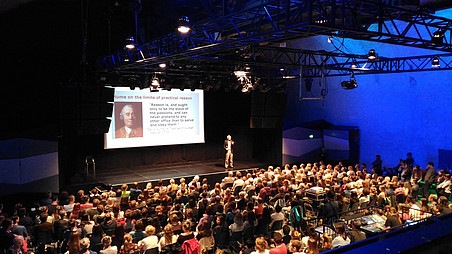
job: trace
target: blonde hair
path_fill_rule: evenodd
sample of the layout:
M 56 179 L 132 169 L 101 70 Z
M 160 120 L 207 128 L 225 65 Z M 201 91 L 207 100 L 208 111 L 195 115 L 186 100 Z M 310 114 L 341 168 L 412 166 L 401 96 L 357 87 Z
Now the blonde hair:
M 268 247 L 268 243 L 267 242 L 264 238 L 265 237 L 258 237 L 257 239 L 256 237 L 255 244 L 255 249 L 260 252 L 261 252 L 265 251 Z
M 147 225 L 149 226 L 146 226 L 145 231 L 146 235 L 149 236 L 155 234 L 155 227 L 151 225 Z

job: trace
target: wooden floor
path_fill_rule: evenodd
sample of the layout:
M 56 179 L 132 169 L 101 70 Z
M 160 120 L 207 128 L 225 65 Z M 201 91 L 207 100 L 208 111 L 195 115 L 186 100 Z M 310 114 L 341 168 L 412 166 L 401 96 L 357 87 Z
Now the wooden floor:
M 145 166 L 134 168 L 124 168 L 105 170 L 97 169 L 96 175 L 97 181 L 107 185 L 112 185 L 129 184 L 135 182 L 146 182 L 160 180 L 158 179 L 167 180 L 173 178 L 185 177 L 187 180 L 196 175 L 204 176 L 209 175 L 221 174 L 225 173 L 224 162 L 223 160 L 211 160 L 209 161 L 198 161 L 170 164 L 149 166 Z M 263 164 L 250 162 L 243 162 L 235 161 L 233 170 L 242 170 L 265 167 Z

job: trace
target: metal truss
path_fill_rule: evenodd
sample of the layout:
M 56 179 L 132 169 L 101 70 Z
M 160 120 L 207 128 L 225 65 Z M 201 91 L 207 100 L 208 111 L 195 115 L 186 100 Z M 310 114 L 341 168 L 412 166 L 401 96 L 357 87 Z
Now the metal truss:
M 214 58 L 226 51 L 232 51 L 245 46 L 259 45 L 318 35 L 333 35 L 339 37 L 363 40 L 452 52 L 451 36 L 452 20 L 431 15 L 416 8 L 413 10 L 386 5 L 379 0 L 288 0 L 263 0 L 251 2 L 248 7 L 238 12 L 224 16 L 214 20 L 207 20 L 194 25 L 190 34 L 184 35 L 173 33 L 156 39 L 139 47 L 134 51 L 121 50 L 111 55 L 100 58 L 98 62 L 100 69 L 131 70 L 143 69 L 147 66 L 164 62 L 205 57 Z M 442 42 L 433 43 L 432 38 L 438 30 L 445 36 Z
M 351 72 L 357 75 L 395 73 L 425 71 L 431 71 L 452 70 L 452 54 L 450 53 L 435 55 L 429 55 L 393 58 L 387 58 L 381 57 L 371 61 L 367 59 L 368 55 L 361 55 L 321 51 L 302 50 L 296 49 L 277 47 L 255 47 L 249 57 L 258 60 L 252 61 L 243 61 L 238 63 L 245 65 L 250 65 L 273 66 L 279 68 L 290 68 L 292 73 L 299 75 L 299 70 L 301 66 L 303 77 L 338 76 L 350 75 Z M 439 60 L 440 66 L 436 67 L 432 67 L 432 61 L 436 56 Z
M 356 75 L 377 74 L 409 72 L 430 71 L 437 71 L 452 70 L 452 53 L 406 57 L 390 58 L 380 57 L 372 61 L 367 59 L 367 55 L 350 54 L 335 52 L 304 50 L 281 47 L 258 46 L 252 47 L 220 57 L 213 58 L 207 57 L 199 57 L 194 59 L 173 61 L 163 72 L 158 66 L 152 65 L 144 66 L 141 68 L 119 70 L 119 73 L 128 74 L 143 74 L 148 75 L 152 73 L 164 73 L 169 76 L 194 77 L 202 77 L 208 79 L 212 76 L 226 78 L 230 77 L 232 72 L 238 68 L 244 69 L 249 66 L 251 75 L 258 77 L 264 77 L 276 79 L 289 78 L 308 77 L 317 77 L 346 76 L 352 73 Z M 439 60 L 440 66 L 436 67 L 432 67 L 432 61 L 435 57 Z

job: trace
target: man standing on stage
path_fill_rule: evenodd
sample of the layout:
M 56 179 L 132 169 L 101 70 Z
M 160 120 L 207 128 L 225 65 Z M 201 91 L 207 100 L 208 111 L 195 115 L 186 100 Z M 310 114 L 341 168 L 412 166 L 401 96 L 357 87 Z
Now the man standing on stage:
M 224 142 L 224 147 L 226 151 L 225 160 L 225 168 L 227 169 L 229 167 L 233 168 L 233 150 L 234 142 L 231 138 L 231 135 L 227 135 L 227 139 Z

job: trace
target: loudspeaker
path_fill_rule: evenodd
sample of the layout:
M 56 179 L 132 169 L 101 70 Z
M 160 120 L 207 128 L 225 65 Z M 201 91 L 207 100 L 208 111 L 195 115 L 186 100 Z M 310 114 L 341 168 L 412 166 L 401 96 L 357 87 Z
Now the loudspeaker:
M 275 128 L 282 127 L 282 124 L 286 106 L 287 96 L 285 93 L 267 93 L 253 92 L 251 99 L 251 107 L 250 128 Z

